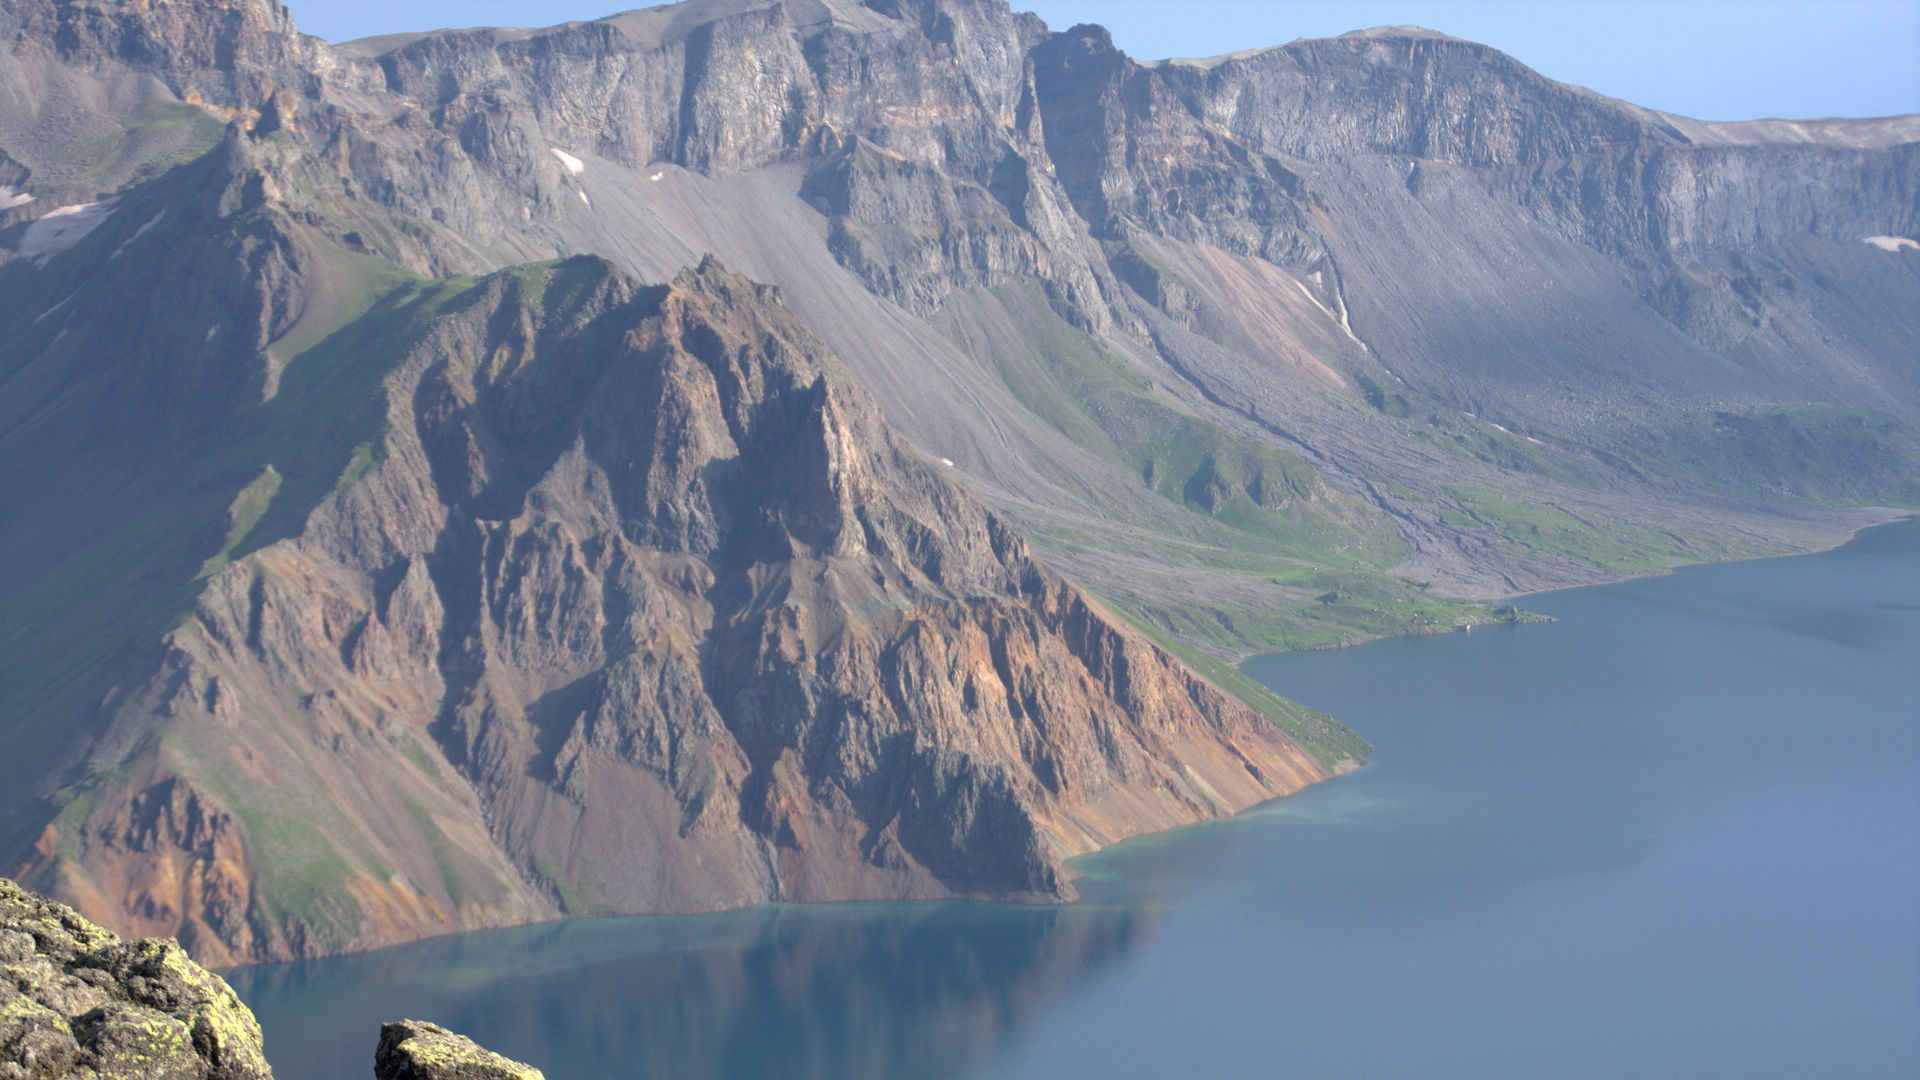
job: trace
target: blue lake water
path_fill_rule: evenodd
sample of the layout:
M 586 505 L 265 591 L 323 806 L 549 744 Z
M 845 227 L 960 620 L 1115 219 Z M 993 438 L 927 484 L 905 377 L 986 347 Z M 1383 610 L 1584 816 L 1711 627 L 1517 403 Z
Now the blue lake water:
M 368 1076 L 378 1020 L 405 1015 L 437 1020 L 564 1078 L 635 1077 L 1235 1077 L 1917 1077 L 1920 1061 L 1920 522 L 1882 528 L 1829 555 L 1686 570 L 1669 577 L 1532 598 L 1559 622 L 1254 660 L 1246 669 L 1281 692 L 1339 716 L 1378 746 L 1367 770 L 1224 823 L 1148 839 L 1085 861 L 1087 902 L 1059 909 L 957 904 L 783 908 L 682 919 L 596 920 L 450 938 L 372 955 L 234 972 L 230 977 L 261 1018 L 277 1074 L 287 1080 Z

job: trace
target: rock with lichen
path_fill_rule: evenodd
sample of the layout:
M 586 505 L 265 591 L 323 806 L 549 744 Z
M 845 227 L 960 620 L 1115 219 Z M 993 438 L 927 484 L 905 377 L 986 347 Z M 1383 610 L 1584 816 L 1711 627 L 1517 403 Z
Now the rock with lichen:
M 384 1024 L 375 1061 L 376 1080 L 545 1080 L 540 1070 L 488 1051 L 471 1040 L 434 1024 L 415 1020 L 403 1020 Z
M 157 939 L 126 942 L 68 909 L 0 878 L 0 1080 L 264 1080 L 271 1077 L 257 1021 L 225 981 L 190 960 L 177 941 Z
M 252 1013 L 224 980 L 192 961 L 175 940 L 153 938 L 127 943 L 65 906 L 42 898 L 0 877 L 0 1080 L 271 1080 L 260 1028 Z M 545 1080 L 541 1071 L 488 1051 L 468 1039 L 433 1024 L 409 1020 L 384 1024 L 374 1066 L 377 1080 Z

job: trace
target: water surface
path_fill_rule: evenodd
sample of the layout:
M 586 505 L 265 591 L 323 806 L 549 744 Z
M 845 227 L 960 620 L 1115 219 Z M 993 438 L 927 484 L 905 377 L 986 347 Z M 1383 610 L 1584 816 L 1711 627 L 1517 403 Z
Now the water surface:
M 283 1080 L 365 1075 L 378 1019 L 406 1014 L 439 1020 L 544 1068 L 550 1077 L 1113 1077 L 1185 1075 L 1268 1077 L 1920 1076 L 1920 524 L 1905 523 L 1824 556 L 1688 570 L 1671 577 L 1539 597 L 1528 604 L 1560 622 L 1252 661 L 1247 670 L 1283 693 L 1338 715 L 1378 745 L 1369 769 L 1232 821 L 1135 843 L 1086 861 L 1088 904 L 1047 910 L 959 904 L 787 908 L 697 918 L 594 921 L 452 938 L 379 954 L 234 973 L 234 984 L 258 1011 Z

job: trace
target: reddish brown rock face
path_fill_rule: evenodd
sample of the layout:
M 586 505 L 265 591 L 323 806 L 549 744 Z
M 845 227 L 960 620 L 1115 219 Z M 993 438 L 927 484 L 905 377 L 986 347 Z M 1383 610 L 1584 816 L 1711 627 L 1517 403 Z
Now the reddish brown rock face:
M 663 289 L 638 288 L 596 260 L 576 260 L 421 301 L 424 321 L 380 388 L 387 420 L 375 464 L 317 504 L 299 532 L 215 573 L 148 682 L 123 705 L 93 764 L 97 786 L 23 868 L 107 922 L 143 933 L 174 933 L 212 962 L 280 958 L 562 914 L 686 912 L 773 901 L 980 896 L 1056 899 L 1073 895 L 1065 860 L 1127 836 L 1231 813 L 1328 775 L 1265 720 L 1187 671 L 1035 562 L 1009 527 L 889 433 L 874 405 L 769 290 L 710 263 Z

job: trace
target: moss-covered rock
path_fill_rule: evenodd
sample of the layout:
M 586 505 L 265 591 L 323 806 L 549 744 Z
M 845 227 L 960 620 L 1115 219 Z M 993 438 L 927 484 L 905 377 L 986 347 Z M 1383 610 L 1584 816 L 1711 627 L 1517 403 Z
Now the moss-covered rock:
M 405 1020 L 384 1024 L 375 1062 L 376 1080 L 545 1080 L 540 1070 L 488 1051 L 464 1037 L 427 1022 Z
M 155 939 L 127 943 L 68 909 L 0 879 L 0 1080 L 269 1080 L 258 1022 L 225 981 L 191 961 L 176 941 Z
M 0 878 L 0 1080 L 272 1080 L 256 1018 L 224 980 L 192 961 L 176 940 L 153 938 L 128 943 L 65 907 Z M 374 1070 L 379 1080 L 545 1080 L 539 1070 L 487 1051 L 470 1040 L 427 1022 L 403 1021 L 383 1025 Z

